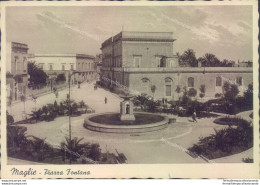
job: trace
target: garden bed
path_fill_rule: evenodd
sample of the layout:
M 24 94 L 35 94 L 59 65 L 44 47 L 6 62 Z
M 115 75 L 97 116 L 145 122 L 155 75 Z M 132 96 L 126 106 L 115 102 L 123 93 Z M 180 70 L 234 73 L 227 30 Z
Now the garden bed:
M 213 134 L 207 137 L 201 138 L 200 138 L 199 142 L 188 149 L 190 153 L 195 154 L 197 154 L 193 156 L 203 156 L 209 159 L 214 159 L 223 157 L 239 153 L 249 149 L 254 146 L 253 145 L 253 128 L 250 122 L 244 121 L 242 121 L 239 125 L 238 123 L 236 128 L 232 127 L 224 128 L 219 130 L 215 130 L 215 134 Z
M 228 125 L 233 126 L 233 125 L 235 126 L 243 124 L 249 124 L 248 121 L 245 120 L 241 118 L 233 117 L 221 117 L 223 118 L 218 118 L 213 121 L 215 123 L 221 125 Z

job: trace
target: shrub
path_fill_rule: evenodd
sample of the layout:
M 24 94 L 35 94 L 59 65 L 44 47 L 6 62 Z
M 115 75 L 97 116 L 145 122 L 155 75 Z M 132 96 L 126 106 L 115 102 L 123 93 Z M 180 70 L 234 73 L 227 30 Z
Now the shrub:
M 253 129 L 252 125 L 248 122 L 247 123 L 243 122 L 240 124 L 238 124 L 236 128 L 231 127 L 225 128 L 219 130 L 215 130 L 215 134 L 213 134 L 207 137 L 201 138 L 200 138 L 199 142 L 188 149 L 191 152 L 193 152 L 199 155 L 203 155 L 209 159 L 213 159 L 222 157 L 227 156 L 233 154 L 239 153 L 248 149 L 252 147 L 253 145 Z
M 222 94 L 221 93 L 217 93 L 216 92 L 215 97 L 218 98 L 222 97 Z
M 100 146 L 99 144 L 92 144 L 90 150 L 89 157 L 95 161 L 99 161 L 101 155 L 101 151 Z
M 194 97 L 197 95 L 197 90 L 193 88 L 190 88 L 187 93 L 189 95 L 187 96 Z
M 7 124 L 11 124 L 14 123 L 14 119 L 12 115 L 10 115 L 7 111 L 6 115 L 7 113 Z
M 200 88 L 200 92 L 203 94 L 205 94 L 206 89 L 205 85 L 201 85 Z

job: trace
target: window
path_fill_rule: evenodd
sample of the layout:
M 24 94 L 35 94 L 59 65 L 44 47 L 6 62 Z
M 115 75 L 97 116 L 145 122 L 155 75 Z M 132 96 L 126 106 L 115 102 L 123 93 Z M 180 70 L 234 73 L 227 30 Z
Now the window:
M 216 77 L 216 86 L 222 86 L 222 81 L 221 77 Z
M 242 86 L 242 77 L 237 77 L 236 79 L 236 83 L 238 86 Z
M 160 67 L 166 67 L 166 57 L 164 55 L 162 58 L 161 56 L 160 63 Z
M 26 56 L 25 58 L 24 56 L 23 63 L 23 71 L 26 72 L 27 68 Z
M 18 60 L 19 60 L 18 56 L 15 56 L 15 69 L 16 73 L 18 69 Z
M 64 72 L 65 68 L 65 65 L 63 63 L 62 65 L 62 69 Z
M 139 68 L 141 63 L 141 56 L 134 56 L 134 67 L 135 67 Z
M 188 87 L 194 87 L 194 78 L 193 77 L 189 77 L 188 80 Z
M 165 91 L 166 94 L 164 95 L 169 96 L 171 96 L 171 85 L 166 85 L 165 88 L 166 88 Z
M 161 57 L 157 56 L 156 57 L 156 67 L 160 67 L 160 63 Z
M 169 78 L 165 78 L 165 83 L 172 83 L 172 79 L 168 77 Z
M 49 64 L 49 70 L 53 70 L 53 64 Z
M 39 66 L 40 69 L 43 69 L 44 65 L 43 63 L 40 63 Z
M 166 79 L 165 77 L 165 96 L 172 96 L 172 84 L 173 80 L 171 78 L 167 77 Z
M 143 78 L 141 79 L 142 85 L 143 86 L 149 86 L 149 84 L 150 80 L 147 78 Z

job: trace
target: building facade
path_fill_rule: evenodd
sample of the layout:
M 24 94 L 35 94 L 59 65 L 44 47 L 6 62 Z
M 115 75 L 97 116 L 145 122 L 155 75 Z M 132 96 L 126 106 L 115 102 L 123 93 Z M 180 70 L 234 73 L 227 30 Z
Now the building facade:
M 143 93 L 158 99 L 166 98 L 169 100 L 177 100 L 181 94 L 175 90 L 186 88 L 187 90 L 194 88 L 197 92 L 197 97 L 199 97 L 201 86 L 205 86 L 205 97 L 215 97 L 216 94 L 222 93 L 222 88 L 225 81 L 229 81 L 229 82 L 237 85 L 241 94 L 246 90 L 248 85 L 253 82 L 253 71 L 252 67 L 179 67 L 177 55 L 173 55 L 174 44 L 173 33 L 129 32 L 122 32 L 103 42 L 101 47 L 103 58 L 101 73 L 101 79 L 106 86 L 115 89 L 126 89 L 133 94 L 139 94 Z
M 28 82 L 28 76 L 27 63 L 28 63 L 27 59 L 28 55 L 28 51 L 29 49 L 27 44 L 25 44 L 14 42 L 7 42 L 6 48 L 7 52 L 6 59 L 6 82 L 7 98 L 11 101 L 15 101 L 19 100 L 22 96 L 26 97 L 26 93 Z
M 35 54 L 31 59 L 31 61 L 34 61 L 38 66 L 44 70 L 49 77 L 49 83 L 55 83 L 55 80 L 59 74 L 64 74 L 65 78 L 68 83 L 69 77 L 73 72 L 77 72 L 76 74 L 71 77 L 71 84 L 75 84 L 79 82 L 81 83 L 85 81 L 91 81 L 95 78 L 96 72 L 94 61 L 95 58 L 93 56 L 82 54 Z

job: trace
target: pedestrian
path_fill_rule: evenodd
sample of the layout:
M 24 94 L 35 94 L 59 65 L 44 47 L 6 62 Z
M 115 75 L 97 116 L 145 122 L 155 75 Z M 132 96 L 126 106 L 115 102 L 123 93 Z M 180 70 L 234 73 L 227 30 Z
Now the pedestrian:
M 162 102 L 164 105 L 164 98 L 162 98 Z
M 107 104 L 107 97 L 105 97 L 105 104 Z
M 196 115 L 196 111 L 194 111 L 192 115 L 192 119 L 194 123 L 195 120 L 197 124 Z

